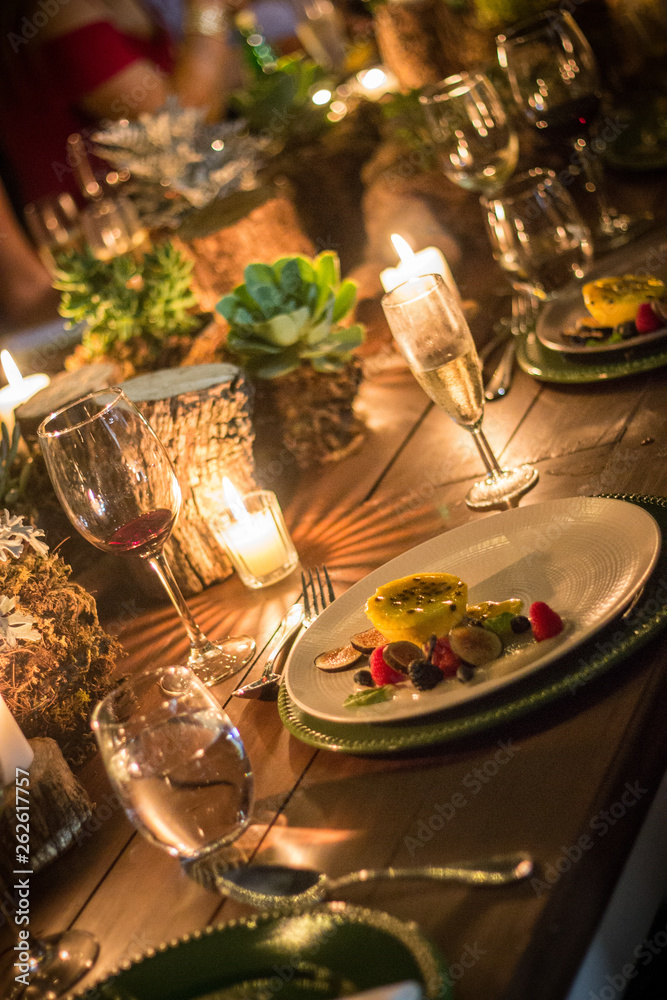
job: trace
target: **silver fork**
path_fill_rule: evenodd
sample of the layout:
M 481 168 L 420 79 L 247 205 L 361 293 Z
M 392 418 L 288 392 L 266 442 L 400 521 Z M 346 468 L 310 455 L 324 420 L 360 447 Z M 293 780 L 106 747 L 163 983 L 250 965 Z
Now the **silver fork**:
M 485 400 L 490 401 L 503 397 L 509 390 L 512 381 L 518 336 L 528 332 L 536 317 L 538 306 L 538 301 L 534 296 L 516 288 L 512 298 L 512 308 L 510 325 L 511 337 L 505 348 L 498 364 L 490 378 L 485 391 Z
M 283 671 L 274 669 L 276 661 L 283 650 L 298 633 L 300 629 L 309 627 L 327 605 L 336 599 L 326 565 L 308 571 L 308 576 L 301 574 L 303 607 L 297 603 L 289 610 L 275 634 L 275 642 L 271 644 L 264 669 L 259 679 L 242 686 L 231 692 L 234 696 L 244 698 L 258 698 L 275 692 L 281 681 Z

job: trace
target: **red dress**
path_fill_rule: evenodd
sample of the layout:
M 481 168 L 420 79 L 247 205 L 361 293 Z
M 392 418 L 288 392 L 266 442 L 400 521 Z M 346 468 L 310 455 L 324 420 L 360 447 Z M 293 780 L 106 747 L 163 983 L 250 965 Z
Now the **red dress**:
M 65 190 L 80 199 L 80 192 L 66 157 L 66 143 L 68 136 L 75 132 L 87 134 L 98 124 L 80 109 L 78 101 L 135 61 L 148 60 L 169 75 L 173 67 L 172 42 L 162 29 L 150 40 L 137 39 L 124 34 L 109 22 L 99 20 L 42 44 L 33 59 L 27 45 L 16 54 L 16 70 L 11 79 L 0 86 L 0 141 L 13 172 L 24 204 Z M 130 112 L 132 93 L 118 103 L 118 119 Z

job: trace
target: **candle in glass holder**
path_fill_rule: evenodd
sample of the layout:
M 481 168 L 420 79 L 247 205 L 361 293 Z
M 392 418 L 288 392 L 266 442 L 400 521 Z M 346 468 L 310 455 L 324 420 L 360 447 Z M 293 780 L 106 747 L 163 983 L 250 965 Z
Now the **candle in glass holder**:
M 298 563 L 298 556 L 288 532 L 275 494 L 266 490 L 258 490 L 241 496 L 227 477 L 223 478 L 223 488 L 227 509 L 218 527 L 219 534 L 231 561 L 244 584 L 252 589 L 271 585 L 289 575 Z
M 428 247 L 415 253 L 405 239 L 397 234 L 392 234 L 391 239 L 400 260 L 399 266 L 384 269 L 379 276 L 385 292 L 389 292 L 400 285 L 413 278 L 434 274 L 439 274 L 443 279 L 449 290 L 459 299 L 459 293 L 444 255 L 435 247 Z
M 51 383 L 47 374 L 36 374 L 23 377 L 10 352 L 3 349 L 0 353 L 0 361 L 9 384 L 0 390 L 0 420 L 6 425 L 11 439 L 15 423 L 14 409 Z
M 34 754 L 32 749 L 9 710 L 4 700 L 0 694 L 0 787 L 15 783 L 17 768 L 27 770 L 32 762 Z

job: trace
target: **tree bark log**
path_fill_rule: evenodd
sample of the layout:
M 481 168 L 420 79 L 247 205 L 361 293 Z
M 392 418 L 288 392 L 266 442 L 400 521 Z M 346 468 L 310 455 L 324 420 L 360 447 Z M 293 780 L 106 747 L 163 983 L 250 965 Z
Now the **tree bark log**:
M 241 494 L 255 488 L 252 451 L 254 435 L 250 418 L 248 384 L 241 370 L 230 364 L 212 364 L 165 370 L 138 377 L 122 384 L 122 388 L 146 418 L 165 447 L 174 466 L 183 494 L 181 511 L 166 548 L 166 553 L 177 581 L 186 595 L 197 593 L 214 582 L 230 575 L 231 565 L 210 524 L 211 513 L 215 506 L 222 509 L 222 478 L 227 475 Z

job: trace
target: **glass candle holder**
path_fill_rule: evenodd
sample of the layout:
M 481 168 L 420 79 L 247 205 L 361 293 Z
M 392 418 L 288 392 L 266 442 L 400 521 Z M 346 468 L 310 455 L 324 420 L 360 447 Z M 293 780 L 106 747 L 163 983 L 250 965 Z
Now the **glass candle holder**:
M 242 582 L 252 590 L 272 585 L 289 575 L 297 565 L 299 558 L 287 529 L 276 495 L 272 491 L 258 490 L 246 494 L 242 499 L 243 508 L 227 509 L 218 522 L 216 530 Z

